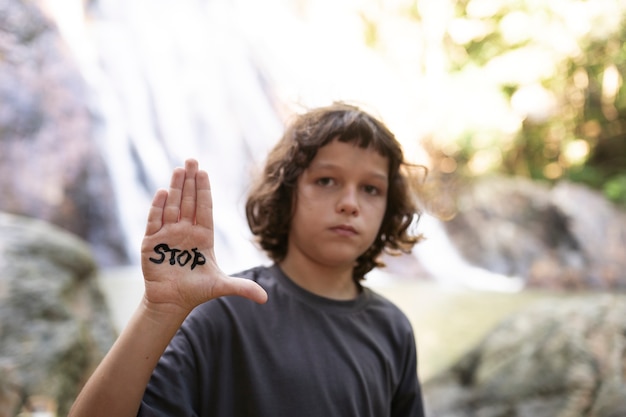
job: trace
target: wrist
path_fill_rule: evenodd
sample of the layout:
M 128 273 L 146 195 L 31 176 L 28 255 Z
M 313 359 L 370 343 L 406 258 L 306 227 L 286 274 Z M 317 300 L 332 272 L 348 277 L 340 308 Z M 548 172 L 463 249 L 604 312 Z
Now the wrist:
M 152 323 L 152 325 L 166 329 L 169 327 L 175 328 L 177 330 L 190 312 L 191 310 L 182 307 L 172 303 L 156 303 L 151 301 L 144 295 L 138 308 L 138 314 L 148 323 Z

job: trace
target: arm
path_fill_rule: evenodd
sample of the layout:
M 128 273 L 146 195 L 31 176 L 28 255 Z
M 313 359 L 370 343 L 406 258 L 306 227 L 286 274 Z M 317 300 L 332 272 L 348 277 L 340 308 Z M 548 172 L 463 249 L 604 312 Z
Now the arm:
M 261 303 L 267 300 L 266 292 L 257 284 L 248 280 L 228 277 L 217 266 L 213 249 L 213 230 L 212 203 L 208 173 L 198 170 L 197 161 L 187 160 L 184 168 L 174 170 L 169 191 L 159 190 L 155 195 L 148 217 L 146 232 L 142 245 L 141 263 L 145 282 L 144 296 L 133 316 L 111 349 L 86 384 L 73 405 L 68 417 L 136 416 L 144 392 L 155 366 L 170 341 L 190 311 L 199 304 L 214 298 L 227 295 L 239 295 Z

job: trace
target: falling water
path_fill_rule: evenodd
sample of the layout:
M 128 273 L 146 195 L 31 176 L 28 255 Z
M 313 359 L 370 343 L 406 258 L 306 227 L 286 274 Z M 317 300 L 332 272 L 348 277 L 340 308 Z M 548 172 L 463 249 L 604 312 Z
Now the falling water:
M 216 224 L 216 250 L 224 269 L 241 268 L 241 263 L 259 263 L 260 255 L 249 241 L 242 210 L 232 209 L 241 206 L 250 171 L 281 131 L 281 122 L 272 94 L 261 70 L 253 63 L 250 47 L 234 28 L 233 11 L 220 1 L 127 1 L 103 0 L 94 4 L 90 10 L 82 10 L 82 1 L 56 10 L 57 21 L 74 52 L 92 92 L 92 110 L 99 122 L 97 135 L 102 153 L 109 167 L 119 203 L 119 212 L 127 238 L 128 251 L 136 262 L 150 200 L 155 190 L 168 185 L 171 170 L 189 157 L 195 157 L 211 176 Z
M 195 157 L 211 177 L 216 228 L 216 253 L 223 269 L 231 272 L 263 262 L 264 258 L 251 243 L 243 212 L 243 197 L 252 172 L 281 132 L 285 117 L 294 110 L 290 103 L 305 106 L 324 104 L 337 99 L 377 104 L 375 110 L 405 142 L 407 154 L 413 159 L 419 158 L 422 151 L 413 145 L 420 134 L 413 115 L 420 105 L 410 101 L 419 94 L 407 93 L 407 84 L 359 42 L 336 35 L 331 28 L 350 26 L 350 20 L 343 20 L 334 26 L 331 18 L 324 28 L 310 28 L 279 0 L 265 2 L 213 0 L 101 0 L 91 3 L 86 11 L 82 0 L 68 0 L 63 3 L 48 0 L 46 4 L 71 49 L 92 92 L 91 108 L 98 122 L 97 137 L 115 187 L 129 254 L 137 262 L 148 207 L 155 189 L 168 186 L 170 171 L 189 157 Z M 429 241 L 418 246 L 414 253 L 427 270 L 442 282 L 513 292 L 521 287 L 521 281 L 499 276 L 468 265 L 455 250 L 437 219 L 427 218 L 421 221 Z

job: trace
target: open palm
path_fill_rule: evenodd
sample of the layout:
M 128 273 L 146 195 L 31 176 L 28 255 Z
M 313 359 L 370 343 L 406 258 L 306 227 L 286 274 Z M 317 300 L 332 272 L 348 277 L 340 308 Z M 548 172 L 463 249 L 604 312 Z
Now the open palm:
M 211 299 L 227 295 L 239 295 L 261 303 L 265 302 L 267 298 L 265 291 L 257 284 L 249 280 L 229 277 L 221 271 L 216 262 L 214 251 L 214 232 L 211 191 L 208 175 L 205 171 L 199 170 L 197 161 L 190 159 L 185 162 L 185 168 L 177 168 L 173 172 L 169 190 L 160 190 L 155 194 L 148 217 L 146 232 L 142 245 L 141 263 L 145 281 L 145 297 L 147 302 L 160 308 L 176 308 L 188 312 L 196 306 Z

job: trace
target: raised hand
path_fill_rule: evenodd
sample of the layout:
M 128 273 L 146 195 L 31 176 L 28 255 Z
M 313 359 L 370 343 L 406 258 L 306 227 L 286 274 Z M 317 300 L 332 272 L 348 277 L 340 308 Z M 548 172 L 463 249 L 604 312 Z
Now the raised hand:
M 148 217 L 146 231 L 142 246 L 142 266 L 145 282 L 145 301 L 154 307 L 161 309 L 174 309 L 187 313 L 196 306 L 211 299 L 227 295 L 239 295 L 260 303 L 267 301 L 267 294 L 259 285 L 249 280 L 229 277 L 218 268 L 214 252 L 214 228 L 212 208 L 212 199 L 208 175 L 204 170 L 199 170 L 197 161 L 190 159 L 185 162 L 185 168 L 178 168 L 173 171 L 169 191 L 160 190 L 155 194 Z

